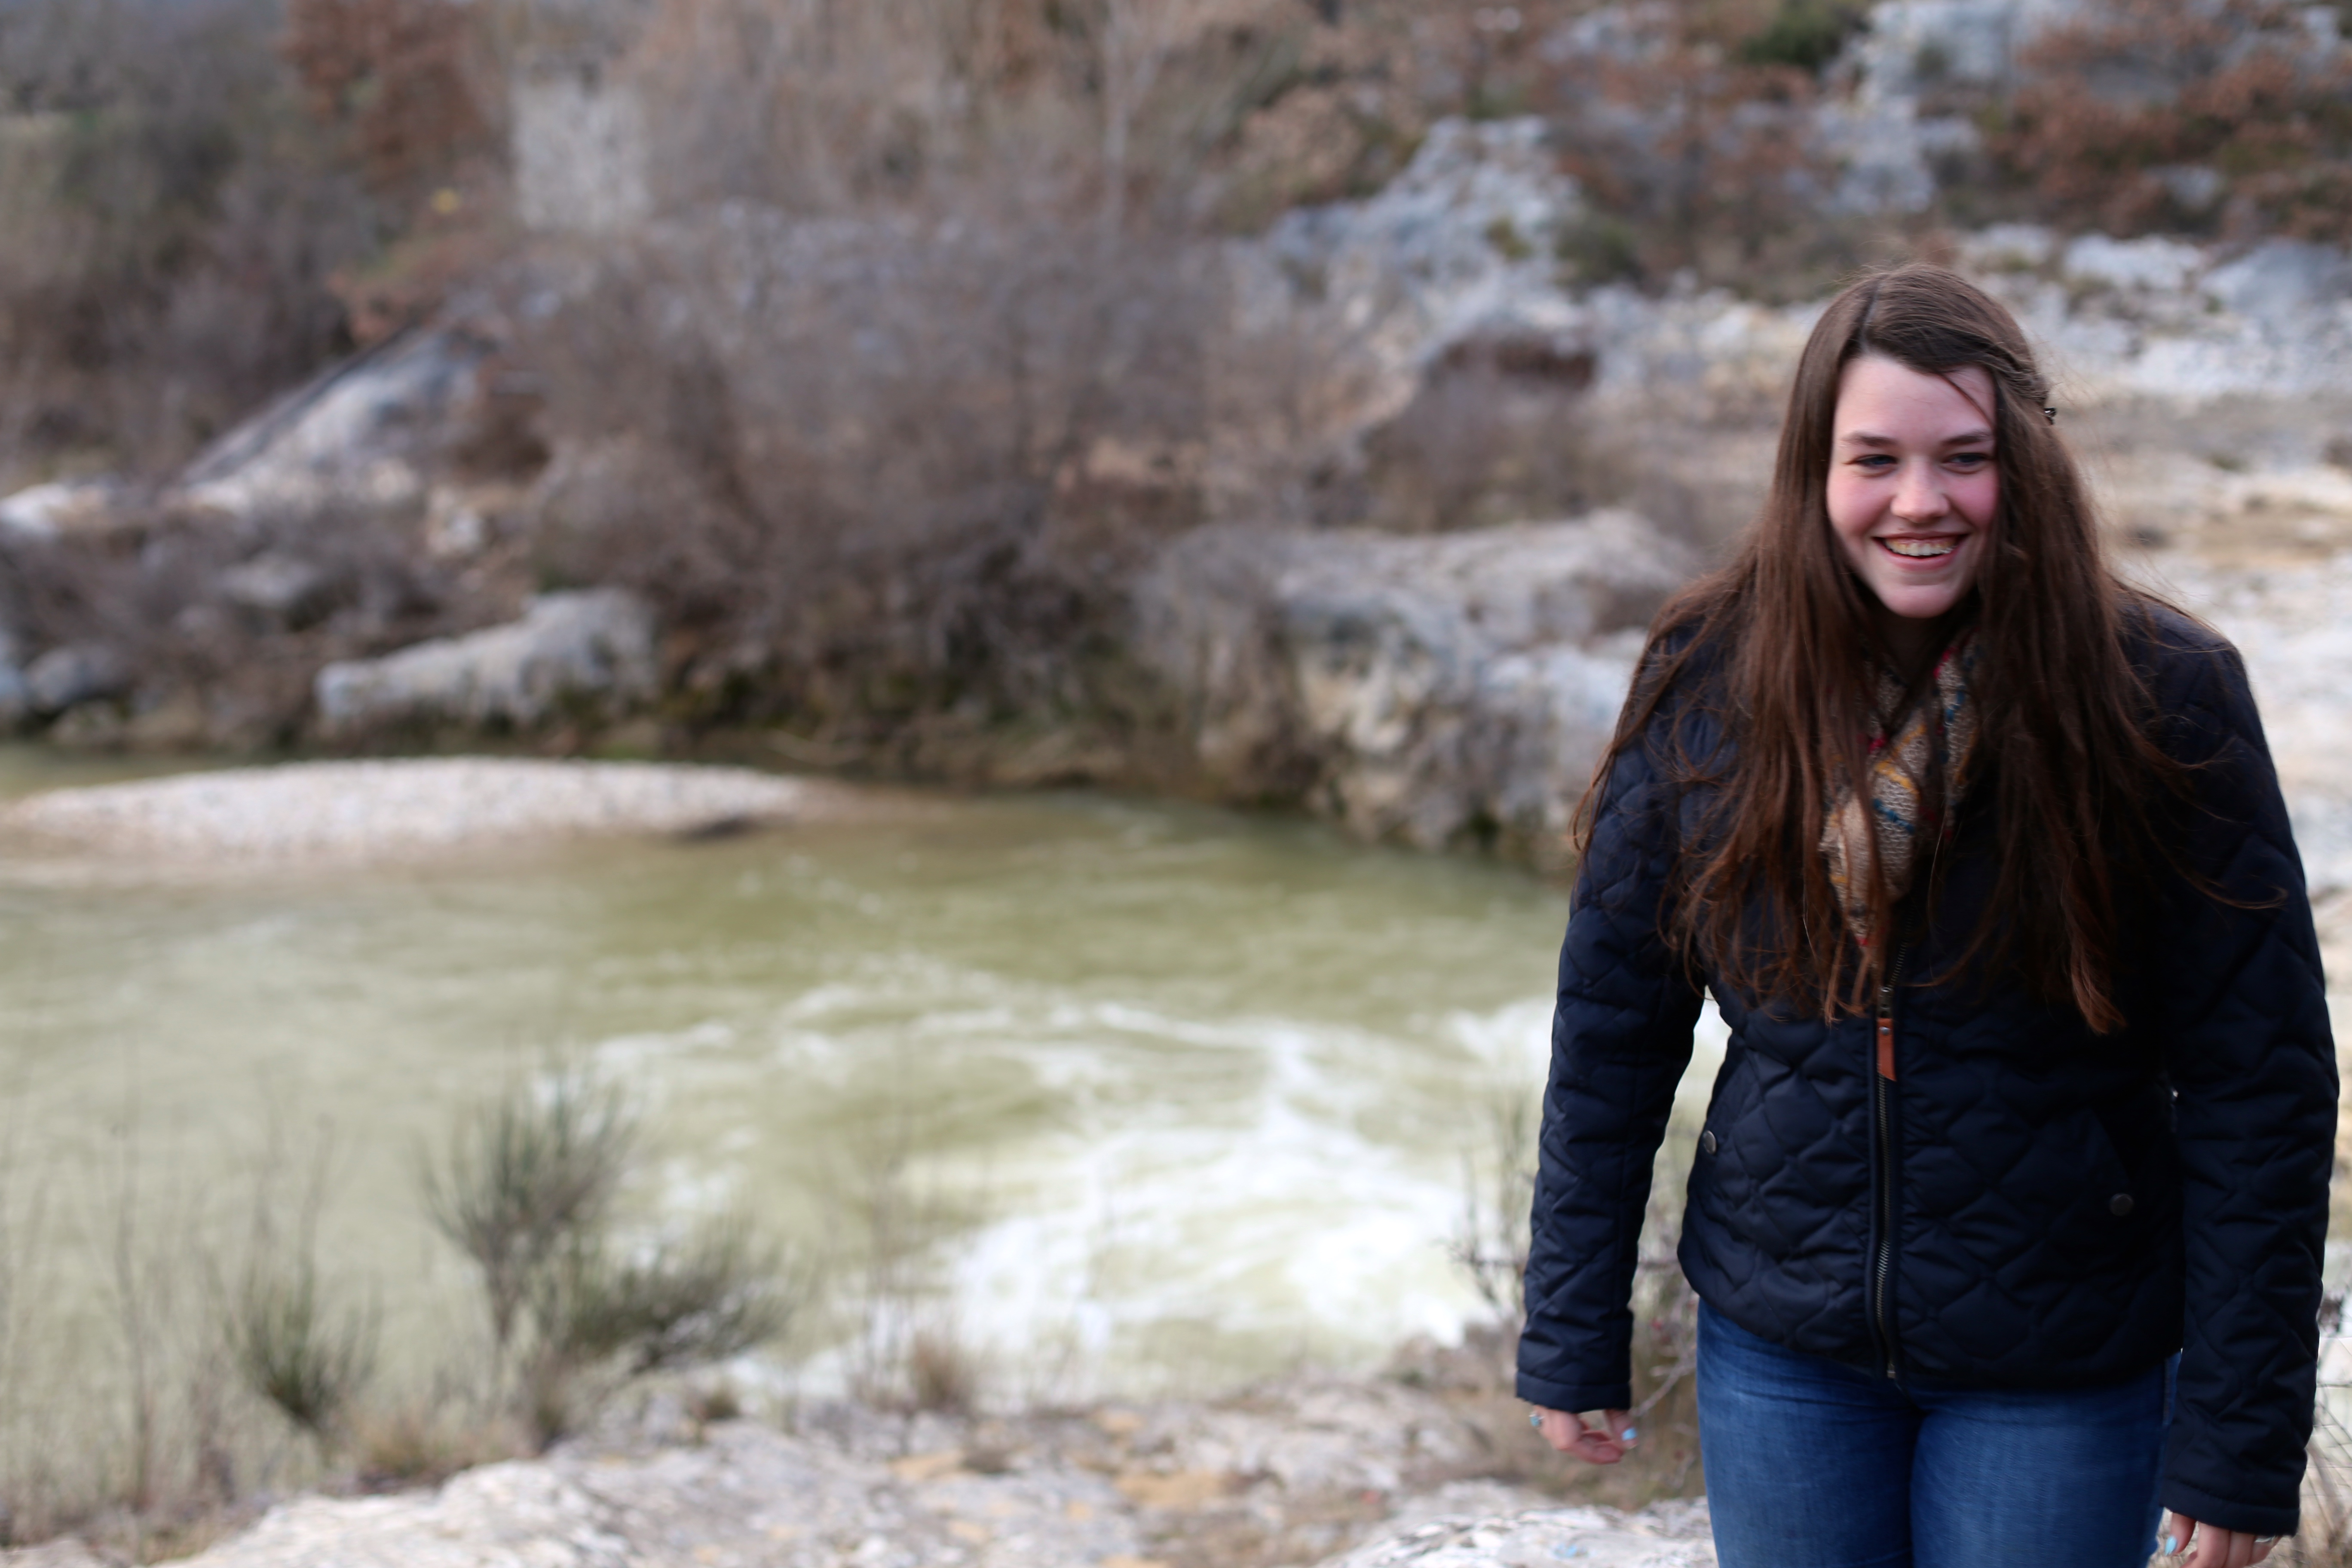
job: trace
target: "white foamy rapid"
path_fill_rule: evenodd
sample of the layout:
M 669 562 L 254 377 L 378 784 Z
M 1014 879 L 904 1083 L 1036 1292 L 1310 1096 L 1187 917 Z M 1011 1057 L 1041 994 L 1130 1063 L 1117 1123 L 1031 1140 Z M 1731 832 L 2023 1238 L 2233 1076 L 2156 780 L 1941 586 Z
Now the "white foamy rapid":
M 1258 1012 L 1227 1015 L 1113 1000 L 903 953 L 804 993 L 744 1040 L 705 1025 L 660 1040 L 615 1037 L 599 1051 L 608 1067 L 641 1074 L 660 1056 L 675 1095 L 687 1093 L 692 1058 L 757 1057 L 761 1073 L 848 1099 L 879 1058 L 911 1074 L 951 1053 L 962 1082 L 997 1080 L 972 1101 L 903 1107 L 877 1131 L 904 1163 L 902 1203 L 956 1210 L 973 1222 L 939 1247 L 926 1300 L 892 1304 L 912 1324 L 950 1332 L 1020 1396 L 1057 1399 L 1157 1389 L 1201 1389 L 1291 1363 L 1370 1365 L 1415 1334 L 1450 1342 L 1489 1310 L 1448 1254 L 1472 1194 L 1491 1204 L 1504 1116 L 1533 1114 L 1549 1056 L 1549 996 L 1373 1022 Z M 1661 1171 L 1677 1184 L 1723 1050 L 1725 1030 L 1711 1005 L 1703 1016 Z M 1024 1130 L 969 1146 L 950 1131 L 961 1112 L 992 1113 L 976 1101 L 1030 1100 Z M 831 1390 L 853 1376 L 860 1347 L 854 1332 L 803 1371 L 803 1390 Z M 714 1207 L 730 1195 L 681 1165 L 665 1196 L 673 1205 Z M 737 1080 L 734 1091 L 755 1101 L 764 1090 Z

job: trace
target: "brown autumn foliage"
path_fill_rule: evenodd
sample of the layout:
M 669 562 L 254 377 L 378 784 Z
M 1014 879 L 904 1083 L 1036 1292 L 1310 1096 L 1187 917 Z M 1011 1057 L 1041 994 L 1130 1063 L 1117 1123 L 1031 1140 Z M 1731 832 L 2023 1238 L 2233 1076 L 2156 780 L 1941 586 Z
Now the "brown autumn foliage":
M 921 200 L 1019 157 L 1036 179 L 1066 182 L 1118 223 L 1172 203 L 1155 221 L 1218 222 L 1234 200 L 1251 216 L 1274 216 L 1237 187 L 1276 178 L 1283 202 L 1345 192 L 1350 180 L 1384 178 L 1423 123 L 1405 94 L 1380 81 L 1394 62 L 1392 37 L 1370 17 L 1348 30 L 1328 26 L 1312 0 L 857 0 L 782 6 L 761 0 L 656 0 L 637 37 L 625 68 L 658 103 L 659 189 L 673 208 L 726 197 L 768 201 L 798 212 Z M 1326 144 L 1300 149 L 1279 106 L 1345 100 L 1345 111 L 1310 117 Z M 1266 141 L 1322 170 L 1304 185 L 1265 167 Z
M 394 227 L 381 250 L 337 271 L 331 281 L 354 342 L 365 347 L 430 316 L 457 288 L 495 265 L 514 237 L 502 232 L 502 155 L 496 104 L 500 97 L 492 29 L 479 10 L 447 0 L 287 0 L 280 50 L 299 82 L 310 120 L 335 141 L 340 156 L 356 170 Z
M 1159 542 L 1202 517 L 1212 357 L 1227 349 L 1213 247 L 1251 182 L 1246 153 L 1268 110 L 1297 91 L 1319 21 L 1297 0 L 944 5 L 894 0 L 787 11 L 752 0 L 661 0 L 623 66 L 646 102 L 661 224 L 602 244 L 595 283 L 527 331 L 521 352 L 547 387 L 545 424 L 562 458 L 536 491 L 539 569 L 546 581 L 624 583 L 651 596 L 670 628 L 677 718 L 689 724 L 770 722 L 892 766 L 955 772 L 952 735 L 1076 717 L 1118 727 L 1143 700 L 1118 648 L 1126 584 Z M 1267 374 L 1253 410 L 1278 427 L 1283 390 L 1318 378 Z M 1255 342 L 1252 365 L 1282 358 L 1285 345 Z M 1050 759 L 1032 770 L 1051 777 L 1086 770 Z
M 478 82 L 484 67 L 467 10 L 449 0 L 286 0 L 282 49 L 300 82 L 307 106 L 320 125 L 348 134 L 361 170 L 377 193 L 413 200 L 423 187 L 444 181 L 463 160 L 488 153 L 492 128 Z
M 328 278 L 376 247 L 378 209 L 309 125 L 275 53 L 278 16 L 272 0 L 26 0 L 0 16 L 0 487 L 101 467 L 150 474 L 164 471 L 258 404 L 349 345 Z
M 2105 17 L 2054 28 L 2039 39 L 2023 60 L 2026 79 L 2011 101 L 1994 110 L 1992 149 L 2006 172 L 2027 187 L 2042 210 L 2072 227 L 2085 222 L 2117 236 L 2159 231 L 2208 232 L 2244 241 L 2270 235 L 2340 243 L 2352 238 L 2352 50 L 2317 48 L 2299 8 L 2264 0 L 2232 0 L 2213 7 L 2185 7 L 2166 0 L 2115 0 Z
M 1150 237 L 1107 238 L 1053 206 L 992 211 L 984 223 L 953 208 L 786 237 L 776 219 L 747 215 L 750 235 L 712 224 L 612 259 L 591 296 L 546 321 L 523 349 L 548 387 L 547 423 L 564 455 L 536 490 L 543 579 L 627 584 L 650 596 L 671 628 L 678 719 L 693 724 L 775 721 L 843 746 L 913 748 L 892 762 L 929 772 L 950 764 L 922 752 L 933 720 L 962 731 L 1019 720 L 1118 710 L 1115 620 L 1126 580 L 1155 542 L 1196 520 L 1198 500 L 1185 471 L 1203 418 L 1201 353 L 1213 297 Z
M 1563 166 L 1583 184 L 1592 216 L 1562 241 L 1562 263 L 1576 280 L 1662 286 L 1678 275 L 1769 296 L 1801 296 L 1855 259 L 1853 227 L 1823 215 L 1820 200 L 1834 177 L 1813 142 L 1811 114 L 1820 93 L 1819 68 L 1853 25 L 1852 10 L 1820 0 L 1694 0 L 1687 4 L 1593 5 L 1590 0 L 1532 0 L 1517 6 L 1448 5 L 1431 7 L 1420 33 L 1442 63 L 1438 90 L 1475 114 L 1539 114 L 1550 122 Z

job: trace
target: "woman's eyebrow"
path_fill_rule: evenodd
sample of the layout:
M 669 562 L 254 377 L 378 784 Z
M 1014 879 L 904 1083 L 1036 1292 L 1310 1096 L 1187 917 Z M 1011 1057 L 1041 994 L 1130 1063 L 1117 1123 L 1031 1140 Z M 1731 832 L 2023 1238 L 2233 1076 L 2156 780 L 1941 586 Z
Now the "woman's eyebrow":
M 1842 434 L 1837 438 L 1838 443 L 1843 445 L 1881 447 L 1898 447 L 1902 443 L 1895 437 L 1869 431 L 1853 431 Z M 1985 428 L 1979 428 L 1944 437 L 1937 445 L 1946 447 L 1990 443 L 1993 439 L 1992 431 Z

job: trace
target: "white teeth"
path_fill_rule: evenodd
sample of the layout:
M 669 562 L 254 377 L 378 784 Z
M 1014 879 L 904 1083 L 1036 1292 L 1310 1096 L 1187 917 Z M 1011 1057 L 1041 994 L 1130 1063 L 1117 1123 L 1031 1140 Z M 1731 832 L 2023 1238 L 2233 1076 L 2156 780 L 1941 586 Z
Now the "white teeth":
M 1949 554 L 1956 547 L 1956 542 L 1948 541 L 1886 539 L 1881 542 L 1893 552 L 1911 558 L 1933 558 Z

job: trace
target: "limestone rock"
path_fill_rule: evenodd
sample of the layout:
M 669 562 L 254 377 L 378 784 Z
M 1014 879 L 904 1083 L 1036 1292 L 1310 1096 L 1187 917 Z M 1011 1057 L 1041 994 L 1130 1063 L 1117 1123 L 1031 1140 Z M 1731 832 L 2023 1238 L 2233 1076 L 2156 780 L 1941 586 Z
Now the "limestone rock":
M 222 573 L 218 584 L 222 597 L 268 626 L 294 630 L 310 625 L 331 609 L 341 587 L 328 572 L 314 563 L 275 553 L 265 553 Z
M 16 637 L 5 625 L 0 625 L 0 732 L 10 731 L 21 725 L 32 711 L 33 697 L 20 660 L 21 657 Z
M 180 477 L 176 499 L 190 506 L 238 517 L 309 515 L 332 504 L 392 511 L 422 505 L 433 465 L 465 446 L 498 416 L 482 374 L 499 346 L 489 333 L 472 324 L 452 322 L 400 335 L 329 371 L 230 432 L 198 457 Z
M 746 1423 L 713 1426 L 701 1445 L 633 1455 L 561 1453 L 544 1461 L 499 1464 L 459 1475 L 436 1494 L 357 1500 L 307 1499 L 277 1508 L 255 1530 L 189 1561 L 189 1568 L 667 1568 L 721 1563 L 808 1568 L 854 1563 L 863 1568 L 1059 1568 L 1144 1559 L 1135 1522 L 1110 1483 L 1088 1470 L 1058 1465 L 986 1476 L 964 1468 L 954 1452 L 928 1466 L 887 1467 Z
M 2131 240 L 2118 240 L 2095 233 L 2077 237 L 2065 247 L 2060 266 L 2069 279 L 2125 291 L 2179 293 L 2206 266 L 2207 258 L 2198 247 L 2152 235 Z
M 2260 245 L 2245 254 L 2215 268 L 2204 278 L 2204 293 L 2241 316 L 2290 328 L 2300 316 L 2340 308 L 2352 299 L 2352 258 L 2330 246 L 2273 238 Z
M 1182 698 L 1196 756 L 1209 777 L 1234 797 L 1299 799 L 1362 835 L 1430 847 L 1485 836 L 1533 854 L 1558 841 L 1608 739 L 1649 616 L 1698 566 L 1694 554 L 1628 512 L 1604 512 L 1580 521 L 1412 539 L 1352 532 L 1262 532 L 1209 528 L 1173 545 L 1138 591 L 1139 641 L 1145 657 Z
M 1292 210 L 1261 238 L 1234 243 L 1224 253 L 1238 343 L 1253 344 L 1291 337 L 1318 345 L 1312 353 L 1346 363 L 1320 391 L 1317 437 L 1343 442 L 1403 410 L 1425 370 L 1454 342 L 1477 336 L 1542 342 L 1574 322 L 1574 312 L 1554 281 L 1557 238 L 1584 209 L 1580 186 L 1560 170 L 1542 120 L 1527 118 L 1489 122 L 1448 119 L 1434 124 L 1406 170 L 1371 198 Z M 1245 492 L 1257 391 L 1265 369 L 1246 353 L 1212 370 L 1213 395 L 1242 411 L 1225 423 L 1211 468 L 1244 470 L 1226 484 Z M 1581 351 L 1581 342 L 1559 345 L 1569 356 Z
M 1969 151 L 1977 144 L 1976 128 L 1962 117 L 1923 112 L 1923 101 L 1944 81 L 2002 88 L 2013 81 L 2021 55 L 2049 27 L 2075 18 L 2088 10 L 2086 0 L 1880 0 L 1845 52 L 1853 89 L 1824 105 L 1821 118 L 1823 138 L 1845 167 L 1833 205 L 1847 211 L 1920 211 L 1932 201 L 1937 188 L 1932 165 L 1937 155 Z
M 24 673 L 25 691 L 34 711 L 51 716 L 86 702 L 121 697 L 131 685 L 129 666 L 116 650 L 100 643 L 78 643 L 50 649 L 35 659 Z
M 1409 1563 L 1420 1568 L 1530 1568 L 1567 1562 L 1603 1568 L 1712 1568 L 1717 1561 L 1706 1502 L 1662 1502 L 1632 1516 L 1611 1509 L 1584 1507 L 1528 1510 L 1502 1515 L 1459 1511 L 1391 1527 L 1371 1541 L 1324 1564 L 1322 1568 L 1397 1568 Z
M 331 663 L 319 673 L 313 688 L 321 727 L 330 736 L 348 736 L 404 725 L 530 729 L 576 709 L 604 718 L 617 717 L 652 699 L 656 689 L 653 615 L 642 600 L 620 589 L 544 595 L 532 602 L 521 621 L 462 637 L 433 639 L 375 659 Z
M 0 1551 L 0 1568 L 111 1568 L 107 1560 L 99 1556 L 79 1540 L 64 1539 L 15 1551 Z
M 0 500 L 0 531 L 28 539 L 51 540 L 69 534 L 104 532 L 115 523 L 125 499 L 121 487 L 106 480 L 55 481 L 29 487 Z
M 1457 1477 L 1492 1468 L 1497 1457 L 1459 1406 L 1429 1390 L 1387 1381 L 1304 1376 L 1275 1379 L 1225 1401 L 1170 1400 L 998 1415 L 906 1412 L 825 1401 L 799 1406 L 787 1431 L 740 1420 L 702 1424 L 666 1394 L 620 1412 L 542 1458 L 487 1466 L 457 1476 L 436 1492 L 352 1499 L 297 1498 L 191 1561 L 192 1568 L 466 1568 L 737 1565 L 751 1568 L 1143 1568 L 1171 1561 L 1321 1563 L 1327 1568 L 1372 1568 L 1410 1562 L 1485 1568 L 1571 1560 L 1663 1568 L 1712 1564 L 1704 1502 L 1665 1502 L 1629 1514 L 1601 1508 L 1563 1508 L 1520 1486 Z
M 518 73 L 510 86 L 509 107 L 517 214 L 531 230 L 604 235 L 622 233 L 643 224 L 654 211 L 653 187 L 647 172 L 648 128 L 645 106 L 631 86 L 607 76 L 557 72 L 535 75 Z
M 305 1498 L 278 1507 L 252 1530 L 187 1561 L 190 1568 L 667 1568 L 721 1563 L 782 1568 L 1076 1568 L 1155 1563 L 1153 1541 L 1216 1502 L 1165 1493 L 1140 1501 L 1092 1468 L 1057 1454 L 1028 1452 L 975 1470 L 961 1449 L 925 1451 L 886 1462 L 854 1456 L 829 1443 L 737 1422 L 709 1427 L 700 1443 L 635 1452 L 568 1448 L 542 1460 L 497 1464 L 462 1474 L 435 1494 L 337 1500 Z M 1566 1560 L 1634 1568 L 1712 1568 L 1714 1558 L 1705 1502 L 1664 1502 L 1630 1515 L 1604 1508 L 1536 1508 L 1528 1493 L 1492 1483 L 1455 1483 L 1410 1499 L 1362 1544 L 1323 1560 L 1323 1568 L 1526 1568 Z
M 538 1568 L 627 1568 L 640 1561 L 614 1528 L 614 1510 L 551 1467 L 523 1463 L 486 1466 L 454 1478 L 437 1495 L 347 1500 L 303 1499 L 272 1510 L 252 1531 L 189 1561 L 214 1568 L 466 1568 L 527 1562 Z

